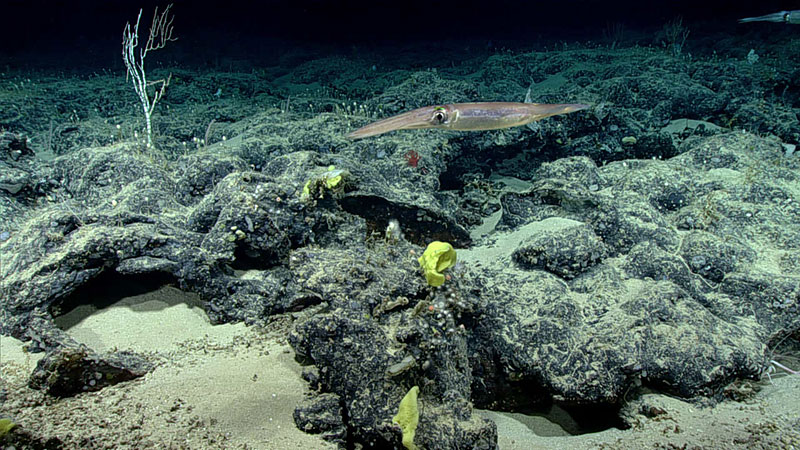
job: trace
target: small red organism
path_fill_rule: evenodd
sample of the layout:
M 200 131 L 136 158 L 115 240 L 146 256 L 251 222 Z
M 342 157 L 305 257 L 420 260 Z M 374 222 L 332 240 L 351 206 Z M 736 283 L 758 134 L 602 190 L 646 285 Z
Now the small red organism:
M 409 150 L 404 156 L 407 162 L 407 163 L 410 167 L 417 168 L 419 163 L 421 159 L 421 155 L 417 152 L 414 150 Z

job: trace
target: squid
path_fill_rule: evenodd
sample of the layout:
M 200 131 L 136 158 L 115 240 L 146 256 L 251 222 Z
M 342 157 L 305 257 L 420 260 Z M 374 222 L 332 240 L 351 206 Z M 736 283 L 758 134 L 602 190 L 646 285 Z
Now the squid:
M 393 116 L 367 125 L 352 132 L 346 136 L 351 139 L 361 139 L 399 130 L 440 128 L 465 131 L 493 130 L 520 126 L 552 116 L 570 113 L 588 108 L 586 104 L 548 104 L 512 102 L 477 102 L 475 103 L 460 103 L 429 106 L 420 108 Z
M 800 24 L 800 10 L 792 10 L 790 11 L 781 11 L 774 13 L 756 17 L 751 17 L 743 18 L 738 20 L 739 23 L 760 22 L 768 22 L 792 24 Z

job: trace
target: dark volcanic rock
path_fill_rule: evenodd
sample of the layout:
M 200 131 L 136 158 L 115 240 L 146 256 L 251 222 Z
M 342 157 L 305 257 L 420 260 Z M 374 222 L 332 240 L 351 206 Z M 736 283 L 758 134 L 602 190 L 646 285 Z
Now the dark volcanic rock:
M 142 376 L 155 366 L 147 361 L 142 357 L 130 352 L 118 352 L 109 354 L 99 355 L 84 347 L 74 348 L 68 348 L 64 347 L 50 352 L 38 362 L 30 380 L 30 386 L 35 389 L 39 389 L 53 396 L 62 397 L 72 396 L 84 392 L 97 391 L 107 386 L 134 379 Z

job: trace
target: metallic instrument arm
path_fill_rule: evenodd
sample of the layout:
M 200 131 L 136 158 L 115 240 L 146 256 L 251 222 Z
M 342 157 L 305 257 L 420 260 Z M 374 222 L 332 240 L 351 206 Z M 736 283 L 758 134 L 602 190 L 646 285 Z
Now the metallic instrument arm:
M 770 22 L 792 24 L 800 24 L 800 10 L 793 10 L 791 11 L 782 11 L 761 16 L 744 18 L 738 20 L 739 23 L 760 22 Z

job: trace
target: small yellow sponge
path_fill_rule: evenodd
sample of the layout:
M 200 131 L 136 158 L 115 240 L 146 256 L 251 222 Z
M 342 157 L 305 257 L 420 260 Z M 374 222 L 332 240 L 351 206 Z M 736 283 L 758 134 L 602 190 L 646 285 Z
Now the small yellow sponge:
M 427 247 L 423 254 L 418 260 L 420 265 L 424 272 L 429 285 L 435 287 L 441 286 L 444 282 L 445 278 L 442 272 L 448 268 L 456 265 L 456 252 L 451 244 L 445 242 L 433 241 Z
M 397 415 L 392 419 L 393 423 L 399 425 L 402 430 L 402 444 L 408 450 L 416 450 L 417 448 L 414 442 L 415 433 L 419 420 L 418 398 L 419 386 L 413 386 L 403 398 L 400 402 Z

